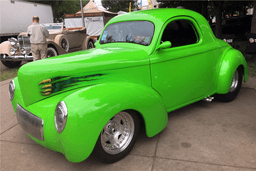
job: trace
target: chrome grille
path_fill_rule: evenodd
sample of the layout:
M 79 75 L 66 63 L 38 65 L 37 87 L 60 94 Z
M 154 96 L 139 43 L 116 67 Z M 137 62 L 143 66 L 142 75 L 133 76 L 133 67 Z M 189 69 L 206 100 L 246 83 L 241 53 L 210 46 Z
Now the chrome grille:
M 20 46 L 20 50 L 22 48 L 24 48 L 28 54 L 29 52 L 30 54 L 31 48 L 30 38 L 28 36 L 24 35 L 20 35 L 19 37 L 18 35 L 18 42 Z
M 32 136 L 40 140 L 44 140 L 43 133 L 43 120 L 40 118 L 29 112 L 23 108 L 18 104 L 17 105 L 17 109 L 16 111 L 17 119 L 20 125 L 24 130 L 25 131 Z

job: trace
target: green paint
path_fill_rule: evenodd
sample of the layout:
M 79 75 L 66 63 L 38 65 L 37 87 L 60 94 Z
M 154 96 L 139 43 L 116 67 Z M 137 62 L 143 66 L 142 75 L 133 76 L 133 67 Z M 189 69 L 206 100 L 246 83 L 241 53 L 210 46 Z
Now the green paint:
M 156 9 L 129 13 L 115 17 L 108 22 L 105 27 L 114 23 L 127 21 L 144 20 L 152 22 L 155 28 L 151 43 L 147 46 L 130 43 L 112 43 L 100 44 L 94 49 L 72 53 L 37 61 L 24 65 L 19 69 L 18 77 L 14 79 L 16 87 L 14 98 L 12 104 L 15 111 L 18 102 L 25 109 L 44 120 L 44 142 L 31 137 L 36 142 L 46 147 L 64 154 L 70 162 L 79 162 L 85 160 L 91 153 L 101 131 L 106 123 L 117 113 L 123 110 L 130 109 L 138 111 L 144 120 L 147 136 L 152 137 L 164 129 L 168 122 L 167 112 L 174 110 L 202 99 L 207 96 L 217 93 L 226 93 L 229 89 L 234 72 L 241 64 L 244 68 L 244 81 L 248 81 L 248 69 L 244 58 L 242 54 L 223 41 L 215 38 L 205 18 L 196 12 L 182 9 Z M 170 22 L 179 19 L 185 19 L 190 21 L 198 33 L 197 43 L 185 46 L 166 48 L 159 48 L 165 26 Z M 68 109 L 67 123 L 63 132 L 59 134 L 55 129 L 54 120 L 55 107 L 60 101 L 64 101 Z M 41 90 L 50 89 L 51 94 L 42 97 Z M 47 79 L 51 81 L 39 85 L 40 82 Z M 51 86 L 42 89 L 46 84 Z

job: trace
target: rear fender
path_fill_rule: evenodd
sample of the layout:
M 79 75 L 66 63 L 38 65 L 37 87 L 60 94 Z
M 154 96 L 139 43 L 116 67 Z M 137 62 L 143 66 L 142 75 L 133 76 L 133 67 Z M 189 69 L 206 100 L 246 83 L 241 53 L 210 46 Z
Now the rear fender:
M 244 77 L 244 81 L 245 83 L 248 79 L 248 67 L 245 59 L 241 52 L 235 49 L 231 49 L 227 51 L 228 52 L 224 55 L 220 68 L 219 75 L 217 87 L 217 91 L 216 93 L 220 94 L 224 94 L 228 93 L 230 88 L 234 73 L 238 68 L 238 67 L 242 66 L 243 70 Z
M 167 112 L 165 108 L 161 97 L 152 89 L 148 87 L 136 84 L 119 82 L 117 83 L 110 83 L 91 86 L 78 91 L 70 95 L 63 99 L 67 105 L 68 113 L 67 123 L 65 128 L 61 135 L 61 143 L 65 149 L 69 149 L 68 152 L 63 152 L 70 161 L 77 162 L 86 158 L 90 155 L 103 128 L 112 117 L 119 112 L 124 110 L 131 109 L 139 112 L 144 120 L 146 132 L 147 136 L 152 137 L 161 131 L 166 127 L 168 119 Z
M 94 42 L 91 36 L 86 36 L 83 42 L 82 46 L 82 50 L 84 50 L 88 49 L 87 45 L 88 47 L 88 42 L 91 41 L 94 43 Z

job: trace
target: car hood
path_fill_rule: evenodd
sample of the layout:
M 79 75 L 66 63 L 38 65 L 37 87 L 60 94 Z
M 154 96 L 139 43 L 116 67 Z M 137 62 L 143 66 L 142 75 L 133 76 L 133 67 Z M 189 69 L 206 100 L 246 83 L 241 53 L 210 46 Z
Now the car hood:
M 92 49 L 63 55 L 33 62 L 23 65 L 18 72 L 18 79 L 24 103 L 27 106 L 43 99 L 53 96 L 57 94 L 77 88 L 85 87 L 106 82 L 109 78 L 114 76 L 113 71 L 119 68 L 118 72 L 122 72 L 122 68 L 133 67 L 144 65 L 149 65 L 149 61 L 148 54 L 144 50 L 132 48 L 128 48 L 108 47 L 110 48 Z

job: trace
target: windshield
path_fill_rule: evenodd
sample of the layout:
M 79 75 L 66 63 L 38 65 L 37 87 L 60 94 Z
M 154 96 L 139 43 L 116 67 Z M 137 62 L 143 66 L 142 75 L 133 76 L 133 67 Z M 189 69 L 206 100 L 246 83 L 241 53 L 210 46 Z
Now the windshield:
M 53 23 L 51 24 L 43 24 L 44 27 L 48 30 L 61 30 L 63 25 L 62 23 Z
M 128 21 L 126 22 L 115 23 L 106 27 L 101 38 L 100 43 L 101 44 L 116 42 L 126 42 L 139 44 L 148 46 L 151 42 L 154 32 L 154 24 L 148 21 Z
M 61 29 L 61 26 L 49 26 L 45 27 L 47 30 L 54 29 L 54 30 L 59 29 Z

